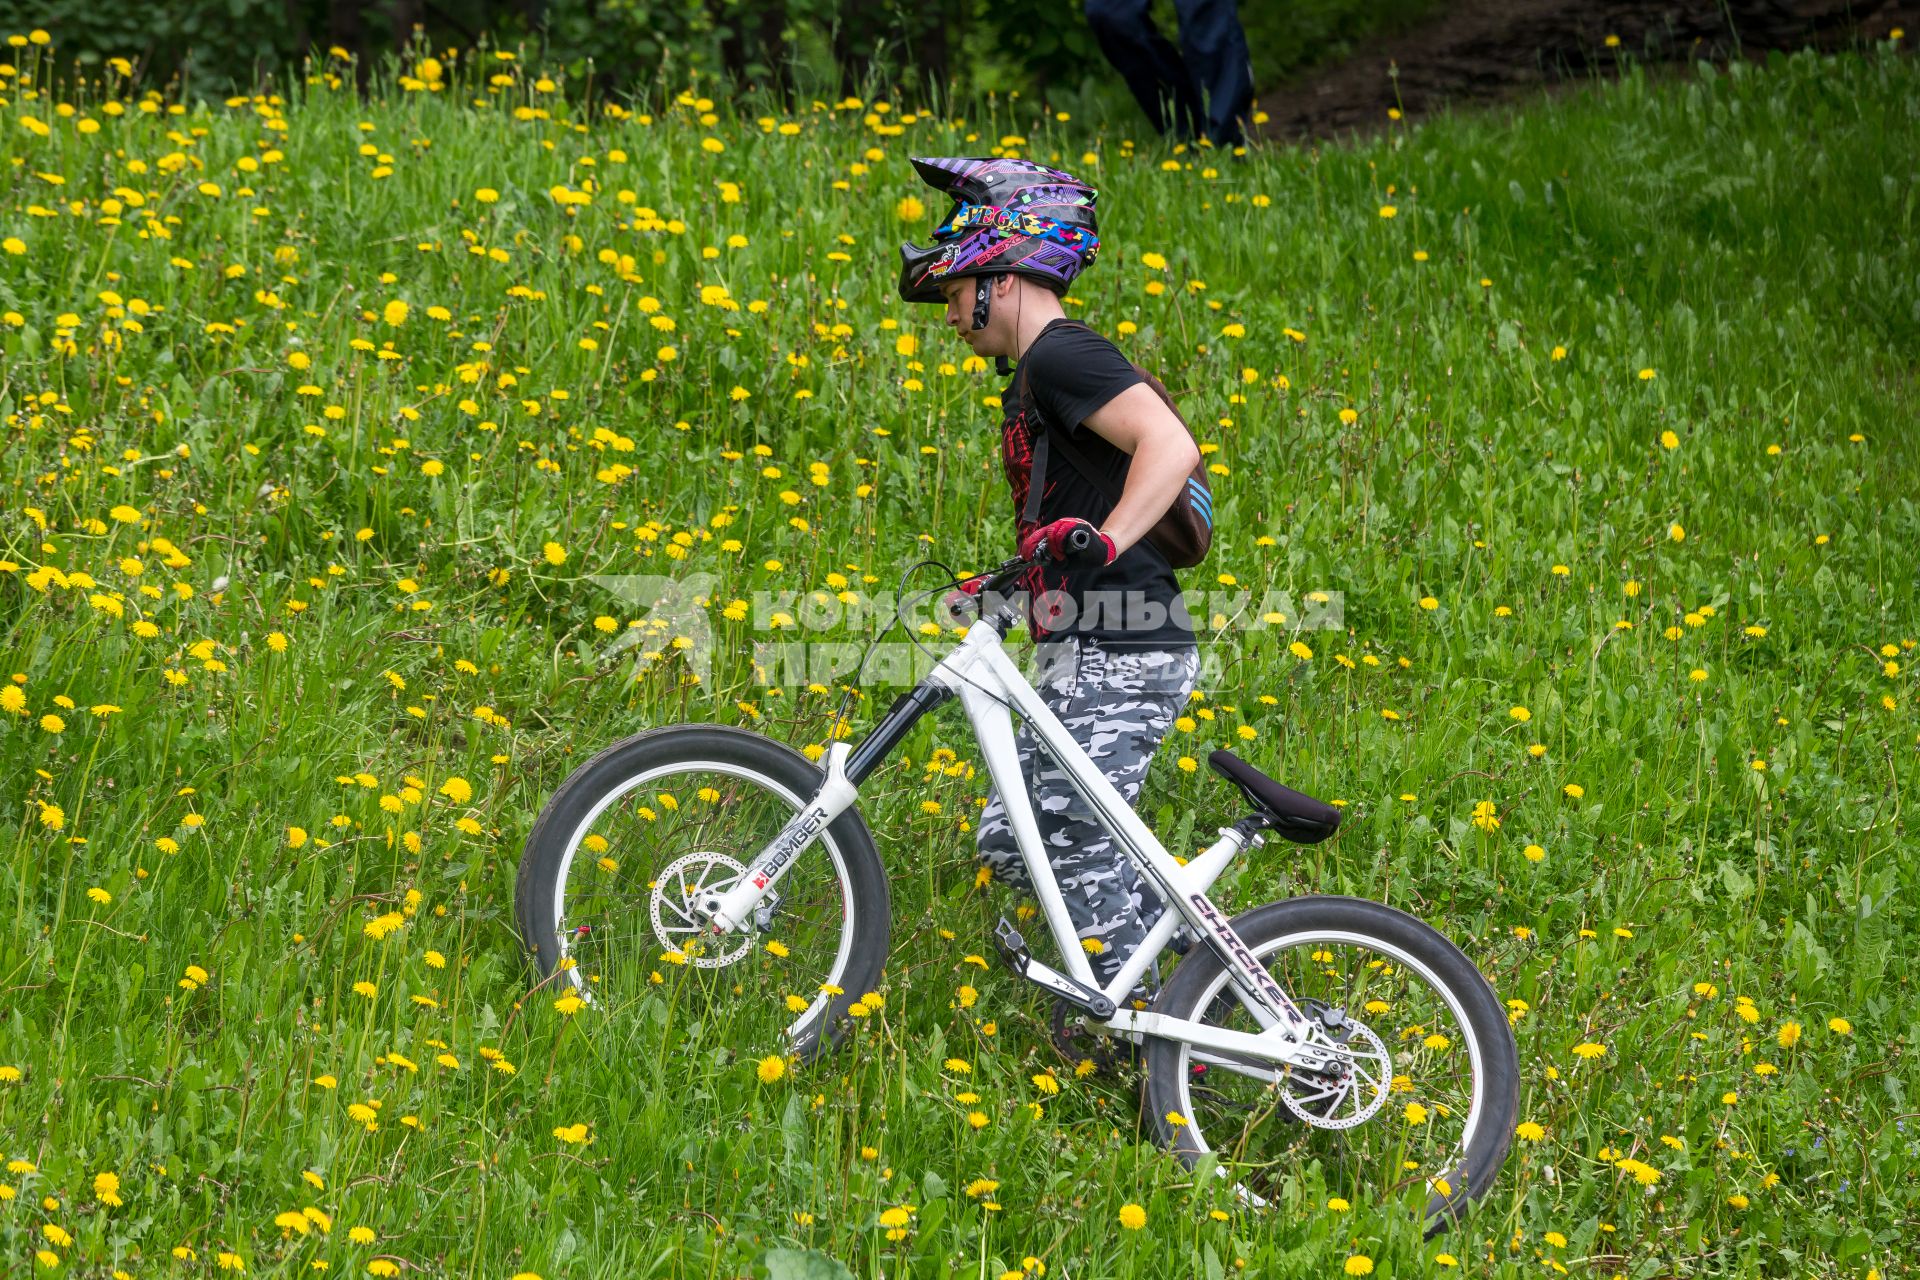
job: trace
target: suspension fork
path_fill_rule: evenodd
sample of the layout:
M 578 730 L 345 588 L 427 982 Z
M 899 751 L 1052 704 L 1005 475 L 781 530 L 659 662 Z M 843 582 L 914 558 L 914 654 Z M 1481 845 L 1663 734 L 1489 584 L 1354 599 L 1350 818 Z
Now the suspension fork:
M 846 774 L 846 762 L 852 748 L 841 741 L 829 747 L 827 776 L 820 790 L 759 853 L 731 887 L 722 892 L 699 894 L 693 909 L 715 935 L 727 934 L 747 924 L 756 908 L 791 867 L 797 858 L 831 822 L 853 805 L 858 788 Z
M 720 893 L 702 894 L 693 908 L 716 936 L 745 926 L 755 909 L 823 830 L 855 804 L 860 784 L 904 738 L 919 718 L 952 696 L 950 689 L 924 682 L 900 698 L 857 748 L 837 741 L 828 748 L 825 779 L 820 790 L 757 855 L 732 887 Z

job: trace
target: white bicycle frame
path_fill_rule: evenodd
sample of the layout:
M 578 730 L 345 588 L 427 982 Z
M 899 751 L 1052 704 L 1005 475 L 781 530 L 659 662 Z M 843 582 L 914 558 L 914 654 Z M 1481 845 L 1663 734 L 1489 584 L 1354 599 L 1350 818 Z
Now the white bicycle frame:
M 1277 1077 L 1248 1060 L 1319 1071 L 1336 1066 L 1348 1056 L 1275 983 L 1205 893 L 1248 842 L 1239 830 L 1223 827 L 1216 842 L 1184 866 L 1176 862 L 1038 695 L 1005 651 L 1000 621 L 982 618 L 920 684 L 908 722 L 949 694 L 958 696 L 970 721 L 1043 913 L 1071 980 L 1082 989 L 1100 992 L 1117 1009 L 1103 1027 L 1115 1034 L 1157 1036 L 1231 1056 L 1205 1059 L 1245 1075 Z M 1107 830 L 1168 908 L 1115 977 L 1101 988 L 1076 933 L 1043 845 L 1016 749 L 1011 711 L 1018 711 L 1091 808 L 1094 821 Z M 1195 936 L 1212 944 L 1261 1031 L 1249 1034 L 1129 1008 L 1125 999 L 1183 921 Z M 826 826 L 855 803 L 859 790 L 846 769 L 853 747 L 836 741 L 826 753 L 826 780 L 821 790 L 758 855 L 730 889 L 703 897 L 697 907 L 716 934 L 727 934 L 751 920 L 754 909 Z M 1029 960 L 1027 975 L 1043 986 L 1061 991 L 1058 971 Z

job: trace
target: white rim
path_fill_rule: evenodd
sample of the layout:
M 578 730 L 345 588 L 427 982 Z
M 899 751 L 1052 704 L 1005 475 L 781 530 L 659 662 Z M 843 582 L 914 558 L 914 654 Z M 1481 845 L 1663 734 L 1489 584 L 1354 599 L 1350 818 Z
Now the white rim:
M 702 771 L 717 773 L 755 783 L 776 795 L 798 813 L 811 799 L 800 796 L 776 780 L 746 766 L 714 760 L 696 759 L 670 762 L 633 775 L 608 791 L 575 827 L 564 848 L 555 880 L 553 931 L 563 960 L 569 955 L 568 940 L 560 926 L 565 914 L 566 888 L 574 855 L 602 813 L 624 796 L 658 778 L 674 774 Z M 829 830 L 820 831 L 817 842 L 826 848 L 833 861 L 841 890 L 844 916 L 838 950 L 826 982 L 839 987 L 844 978 L 858 924 L 846 860 Z M 814 1020 L 822 1015 L 833 997 L 822 991 L 786 1031 L 789 1041 L 799 1041 Z M 577 992 L 590 997 L 582 971 L 576 966 L 565 971 Z
M 1420 975 L 1440 995 L 1466 1040 L 1472 1073 L 1472 1100 L 1458 1147 L 1458 1160 L 1438 1176 L 1450 1179 L 1463 1166 L 1484 1115 L 1488 1092 L 1485 1053 L 1457 995 L 1427 964 L 1402 947 L 1375 936 L 1337 929 L 1313 929 L 1291 932 L 1252 950 L 1263 965 L 1266 956 L 1282 949 L 1312 943 L 1352 943 L 1386 955 Z M 1176 1063 L 1176 1085 L 1181 1114 L 1201 1152 L 1211 1151 L 1193 1107 L 1188 1063 L 1191 1046 L 1181 1042 Z M 1201 1017 L 1231 976 L 1224 968 L 1193 1005 Z M 1475 1194 L 1475 1188 L 1459 1187 L 1454 1193 Z M 1427 1176 L 1429 1190 L 1438 1193 L 1432 1184 L 1434 1175 Z

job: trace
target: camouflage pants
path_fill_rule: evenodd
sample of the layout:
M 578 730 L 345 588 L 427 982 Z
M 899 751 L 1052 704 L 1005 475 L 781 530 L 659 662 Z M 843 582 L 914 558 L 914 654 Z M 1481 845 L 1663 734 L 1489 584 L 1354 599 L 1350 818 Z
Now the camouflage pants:
M 1039 648 L 1034 686 L 1069 733 L 1130 805 L 1134 802 L 1162 737 L 1185 705 L 1199 673 L 1197 649 L 1117 650 L 1094 640 L 1071 639 Z M 1115 976 L 1164 908 L 1061 769 L 1024 722 L 1015 739 L 1040 835 L 1078 937 L 1087 945 L 1093 969 L 1103 984 Z M 1033 891 L 997 790 L 983 811 L 977 837 L 979 857 L 995 877 L 1026 893 Z

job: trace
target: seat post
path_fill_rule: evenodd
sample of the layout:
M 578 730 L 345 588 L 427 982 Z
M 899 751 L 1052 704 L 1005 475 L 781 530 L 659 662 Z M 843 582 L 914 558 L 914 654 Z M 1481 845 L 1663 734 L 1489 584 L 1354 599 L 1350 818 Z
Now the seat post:
M 1232 830 L 1240 836 L 1247 847 L 1253 847 L 1264 843 L 1266 830 L 1272 826 L 1271 820 L 1267 814 L 1257 809 L 1245 815 L 1233 824 Z

